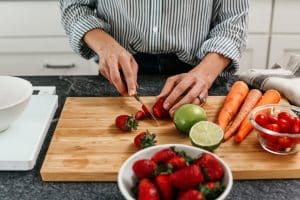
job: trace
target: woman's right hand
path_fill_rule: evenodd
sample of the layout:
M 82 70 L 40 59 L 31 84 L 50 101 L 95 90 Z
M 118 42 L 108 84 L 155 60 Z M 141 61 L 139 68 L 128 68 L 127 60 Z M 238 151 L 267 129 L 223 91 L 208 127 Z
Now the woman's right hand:
M 137 81 L 138 65 L 135 60 L 131 53 L 130 53 L 124 48 L 113 38 L 107 33 L 100 29 L 93 29 L 84 35 L 84 40 L 89 47 L 95 51 L 98 55 L 100 59 L 99 66 L 100 73 L 108 80 L 113 84 L 120 94 L 124 96 L 131 96 L 136 94 L 137 86 Z M 124 76 L 124 82 L 122 76 Z

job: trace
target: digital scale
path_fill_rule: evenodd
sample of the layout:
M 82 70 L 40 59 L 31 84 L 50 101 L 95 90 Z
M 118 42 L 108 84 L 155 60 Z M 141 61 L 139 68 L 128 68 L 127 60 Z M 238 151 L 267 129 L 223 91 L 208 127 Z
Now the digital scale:
M 55 93 L 55 87 L 33 87 L 34 91 L 29 103 L 19 118 L 13 123 L 10 126 L 6 131 L 0 133 L 0 170 L 11 171 L 18 171 L 16 170 L 24 171 L 33 169 L 44 141 L 45 137 L 47 133 L 54 115 L 58 106 L 58 97 Z

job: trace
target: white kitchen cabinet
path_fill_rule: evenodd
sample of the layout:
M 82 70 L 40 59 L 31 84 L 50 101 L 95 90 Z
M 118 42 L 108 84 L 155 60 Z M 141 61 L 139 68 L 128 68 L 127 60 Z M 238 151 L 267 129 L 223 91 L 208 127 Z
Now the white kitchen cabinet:
M 248 36 L 247 47 L 242 56 L 242 58 L 240 64 L 240 68 L 238 72 L 239 73 L 247 70 L 251 68 L 263 69 L 266 68 L 268 51 L 268 42 L 269 38 L 268 34 L 251 34 Z
M 273 27 L 273 33 L 286 33 L 290 34 L 292 33 L 296 33 L 300 34 L 300 1 L 298 0 L 275 0 L 274 12 Z
M 287 54 L 295 54 L 300 55 L 300 34 L 298 35 L 285 34 L 279 35 L 274 34 L 272 37 L 271 44 L 270 52 L 269 67 L 271 67 L 274 63 L 279 61 Z
M 272 0 L 250 0 L 250 4 L 249 23 L 249 32 L 252 33 L 269 33 L 270 31 L 271 16 L 272 10 Z
M 61 36 L 65 35 L 62 26 L 60 22 L 60 14 L 58 1 L 0 1 L 0 22 L 1 26 L 0 31 L 0 37 L 14 37 L 18 36 L 22 37 L 31 36 Z
M 75 54 L 70 47 L 68 39 L 65 35 L 64 31 L 60 22 L 60 13 L 58 1 L 0 1 L 0 22 L 1 26 L 0 31 L 0 75 L 98 75 L 98 66 L 92 61 L 88 61 Z
M 0 74 L 3 75 L 98 75 L 98 66 L 92 61 L 88 61 L 73 53 L 69 45 L 66 37 L 49 38 L 37 37 L 30 37 L 26 38 L 0 38 Z

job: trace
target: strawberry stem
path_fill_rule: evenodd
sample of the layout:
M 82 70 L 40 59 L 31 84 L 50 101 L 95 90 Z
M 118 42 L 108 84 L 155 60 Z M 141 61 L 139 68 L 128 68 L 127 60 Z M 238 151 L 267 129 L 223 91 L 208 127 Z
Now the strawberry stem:
M 145 148 L 155 145 L 157 141 L 155 140 L 156 136 L 157 135 L 150 133 L 147 129 L 146 132 L 145 136 L 141 137 L 141 148 Z

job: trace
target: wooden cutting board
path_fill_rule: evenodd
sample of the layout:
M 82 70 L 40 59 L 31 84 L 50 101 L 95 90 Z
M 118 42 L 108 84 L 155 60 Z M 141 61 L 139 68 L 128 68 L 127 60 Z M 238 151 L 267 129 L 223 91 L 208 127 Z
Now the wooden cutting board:
M 116 115 L 134 113 L 140 108 L 140 104 L 132 98 L 112 97 L 95 97 L 93 98 L 68 98 L 66 102 L 43 164 L 41 171 L 41 176 L 44 181 L 116 181 L 119 169 L 123 162 L 132 154 L 137 151 L 132 143 L 135 135 L 139 132 L 147 129 L 157 134 L 157 139 L 159 144 L 175 143 L 191 145 L 189 140 L 186 136 L 179 134 L 170 120 L 166 120 L 160 121 L 161 126 L 156 128 L 153 120 L 147 120 L 141 121 L 137 131 L 130 133 L 125 133 L 118 130 L 113 123 Z M 222 145 L 214 152 L 226 161 L 231 169 L 235 180 L 246 179 L 262 179 L 285 178 L 300 178 L 300 153 L 288 156 L 279 156 L 268 153 L 261 148 L 256 138 L 256 134 L 254 131 L 247 139 L 240 144 L 236 144 L 231 140 Z M 225 97 L 209 96 L 204 107 L 207 112 L 209 120 L 214 121 Z M 155 99 L 154 97 L 143 97 L 142 100 L 151 107 Z

